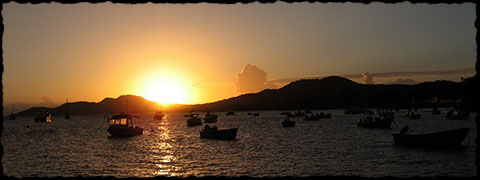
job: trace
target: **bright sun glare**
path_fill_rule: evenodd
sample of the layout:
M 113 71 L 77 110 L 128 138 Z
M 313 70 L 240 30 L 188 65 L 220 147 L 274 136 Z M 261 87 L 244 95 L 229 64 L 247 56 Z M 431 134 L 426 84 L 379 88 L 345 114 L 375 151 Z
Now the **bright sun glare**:
M 188 94 L 185 86 L 181 86 L 183 82 L 179 79 L 170 77 L 166 78 L 167 77 L 159 78 L 153 77 L 144 84 L 145 88 L 143 89 L 144 93 L 141 93 L 143 97 L 149 100 L 154 101 L 161 103 L 165 105 L 174 103 L 183 104 L 187 103 L 188 98 Z

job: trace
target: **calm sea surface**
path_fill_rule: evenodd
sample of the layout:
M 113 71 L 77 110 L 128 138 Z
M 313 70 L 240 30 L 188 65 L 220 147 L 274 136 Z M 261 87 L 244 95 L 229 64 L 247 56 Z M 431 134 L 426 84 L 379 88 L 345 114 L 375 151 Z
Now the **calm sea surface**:
M 202 127 L 186 127 L 186 117 L 179 113 L 168 114 L 163 121 L 153 120 L 151 113 L 142 115 L 133 123 L 145 129 L 143 135 L 130 138 L 110 138 L 107 131 L 108 125 L 104 115 L 82 116 L 73 116 L 68 121 L 58 116 L 52 118 L 52 123 L 34 123 L 33 117 L 17 117 L 17 120 L 4 120 L 4 127 L 1 141 L 4 147 L 4 155 L 2 161 L 5 175 L 17 177 L 36 177 L 113 176 L 117 177 L 188 176 L 239 176 L 262 177 L 295 176 L 295 177 L 344 175 L 351 176 L 377 177 L 390 176 L 400 177 L 427 176 L 450 176 L 471 177 L 475 175 L 475 145 L 474 141 L 476 133 L 474 118 L 475 113 L 470 114 L 470 120 L 445 120 L 446 109 L 441 109 L 443 114 L 432 116 L 428 109 L 418 109 L 422 116 L 420 120 L 407 120 L 401 117 L 405 111 L 395 113 L 396 126 L 390 130 L 356 128 L 356 121 L 366 115 L 344 115 L 344 110 L 328 110 L 312 112 L 332 112 L 332 119 L 322 119 L 318 121 L 305 121 L 299 118 L 293 118 L 297 123 L 297 127 L 283 128 L 280 123 L 284 118 L 279 111 L 255 111 L 260 113 L 259 117 L 248 116 L 246 112 L 236 112 L 236 116 L 225 116 L 225 112 L 216 112 L 219 116 L 216 126 L 220 128 L 239 127 L 237 141 L 224 141 L 200 139 L 199 132 Z M 431 132 L 463 127 L 471 127 L 470 131 L 464 143 L 465 148 L 436 150 L 427 148 L 416 148 L 394 145 L 392 135 L 400 130 L 405 125 L 409 125 L 413 133 Z

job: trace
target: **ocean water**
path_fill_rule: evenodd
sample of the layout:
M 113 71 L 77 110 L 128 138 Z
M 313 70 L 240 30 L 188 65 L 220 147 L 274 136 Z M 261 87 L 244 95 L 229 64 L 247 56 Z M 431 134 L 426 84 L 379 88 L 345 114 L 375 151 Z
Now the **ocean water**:
M 188 127 L 182 113 L 167 114 L 163 121 L 153 120 L 152 114 L 141 114 L 139 119 L 135 119 L 135 125 L 144 128 L 144 134 L 130 138 L 111 138 L 107 131 L 108 125 L 104 115 L 72 116 L 68 121 L 60 117 L 52 117 L 52 123 L 33 123 L 33 117 L 19 117 L 15 120 L 4 120 L 4 127 L 1 141 L 5 149 L 2 161 L 5 175 L 16 177 L 53 177 L 100 176 L 133 177 L 172 176 L 178 177 L 229 176 L 271 177 L 292 176 L 297 177 L 320 176 L 345 176 L 382 177 L 386 176 L 403 177 L 420 176 L 424 177 L 437 176 L 475 177 L 475 140 L 476 132 L 474 118 L 475 113 L 470 115 L 470 120 L 445 120 L 446 109 L 441 109 L 443 114 L 432 116 L 428 109 L 418 109 L 422 116 L 420 120 L 407 120 L 402 117 L 405 111 L 396 112 L 393 129 L 365 129 L 356 126 L 356 121 L 366 115 L 344 115 L 344 110 L 314 110 L 313 113 L 321 112 L 332 113 L 332 118 L 318 121 L 305 121 L 299 118 L 293 118 L 297 127 L 283 128 L 280 123 L 284 118 L 279 111 L 250 111 L 261 113 L 258 117 L 247 116 L 247 112 L 238 111 L 235 116 L 225 116 L 225 112 L 216 112 L 219 121 L 214 124 L 221 129 L 235 127 L 239 128 L 236 141 L 228 141 L 201 139 L 199 133 L 202 126 Z M 406 124 L 415 133 L 431 132 L 463 127 L 471 128 L 462 148 L 440 149 L 406 147 L 394 145 L 392 134 L 398 132 Z

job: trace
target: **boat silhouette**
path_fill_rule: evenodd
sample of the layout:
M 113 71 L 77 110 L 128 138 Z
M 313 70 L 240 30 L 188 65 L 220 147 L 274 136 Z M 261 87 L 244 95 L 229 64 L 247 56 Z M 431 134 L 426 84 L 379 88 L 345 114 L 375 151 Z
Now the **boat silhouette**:
M 106 131 L 113 137 L 130 137 L 142 134 L 143 132 L 143 128 L 139 128 L 138 126 L 133 127 L 133 117 L 138 118 L 138 116 L 133 116 L 128 114 L 122 113 L 121 114 L 115 115 L 108 119 L 109 123 L 109 127 Z
M 444 131 L 431 133 L 421 134 L 410 134 L 406 131 L 408 131 L 408 125 L 399 133 L 393 134 L 394 143 L 398 145 L 419 146 L 442 146 L 446 147 L 451 146 L 459 146 L 463 142 L 466 137 L 468 133 L 470 128 L 462 128 Z
M 321 113 L 313 114 L 309 116 L 310 115 L 306 115 L 303 119 L 307 121 L 318 121 L 320 119 L 330 119 L 332 114 L 330 113 L 324 114 L 322 111 Z
M 412 111 L 409 111 L 403 116 L 407 119 L 420 119 L 421 115 L 421 114 L 416 113 Z
M 209 112 L 208 111 L 206 115 L 205 113 L 205 117 L 203 119 L 205 123 L 213 123 L 217 122 L 217 117 L 219 117 L 215 114 Z
M 469 118 L 470 113 L 467 111 L 462 110 L 458 109 L 453 109 L 453 108 L 447 113 L 446 118 L 448 120 L 468 120 Z
M 197 126 L 202 125 L 202 121 L 201 120 L 198 116 L 199 115 L 195 113 L 191 113 L 193 114 L 190 114 L 190 118 L 186 120 L 188 121 L 186 121 L 187 123 L 187 127 Z
M 373 128 L 386 129 L 391 129 L 391 125 L 393 121 L 394 117 L 392 116 L 385 116 L 377 117 L 373 118 L 372 116 L 367 116 L 367 117 L 363 119 L 359 119 L 357 122 L 357 127 Z
M 220 130 L 216 127 L 215 126 L 211 128 L 210 126 L 206 125 L 205 128 L 200 131 L 200 138 L 210 139 L 229 140 L 236 140 L 236 136 L 237 134 L 238 128 L 236 128 L 224 129 Z
M 282 120 L 282 126 L 285 127 L 294 127 L 296 123 L 294 122 L 296 121 L 289 120 L 291 119 L 287 117 L 283 122 Z
M 156 120 L 162 120 L 165 115 L 162 113 L 164 112 L 158 111 L 154 113 L 153 119 Z
M 43 122 L 50 123 L 51 121 L 51 114 L 48 112 L 46 112 L 42 110 L 41 112 L 37 112 L 37 114 L 34 118 L 34 122 Z

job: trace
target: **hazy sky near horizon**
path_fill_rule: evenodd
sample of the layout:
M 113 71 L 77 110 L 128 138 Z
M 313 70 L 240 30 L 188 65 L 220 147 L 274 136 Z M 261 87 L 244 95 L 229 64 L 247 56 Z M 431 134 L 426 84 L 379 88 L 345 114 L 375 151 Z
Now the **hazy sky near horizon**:
M 279 3 L 269 4 L 252 3 L 227 5 L 202 3 L 198 4 L 117 4 L 107 3 L 91 4 L 87 3 L 71 4 L 22 4 L 12 3 L 4 4 L 2 13 L 5 30 L 3 35 L 4 65 L 3 83 L 4 103 L 29 104 L 61 104 L 67 98 L 71 101 L 100 101 L 105 97 L 117 97 L 124 94 L 131 94 L 159 98 L 175 97 L 181 103 L 204 103 L 240 95 L 239 83 L 264 83 L 266 87 L 279 88 L 282 84 L 268 84 L 272 80 L 330 75 L 398 72 L 450 71 L 461 69 L 471 69 L 467 74 L 448 74 L 444 76 L 398 77 L 383 80 L 377 78 L 375 83 L 387 83 L 404 78 L 418 82 L 429 80 L 442 79 L 459 81 L 461 76 L 472 75 L 476 58 L 475 29 L 475 3 L 455 4 L 418 4 L 402 3 L 394 4 L 372 3 L 367 5 L 358 3 Z M 164 92 L 164 97 L 157 96 L 153 92 Z M 166 88 L 174 92 L 165 92 Z

